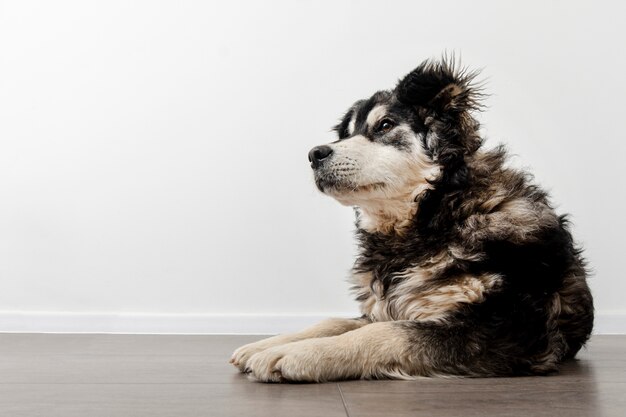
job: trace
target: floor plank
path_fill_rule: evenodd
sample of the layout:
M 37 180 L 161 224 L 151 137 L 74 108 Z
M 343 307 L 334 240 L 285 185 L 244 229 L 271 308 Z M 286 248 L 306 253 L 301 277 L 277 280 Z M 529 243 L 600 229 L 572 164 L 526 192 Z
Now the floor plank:
M 411 382 L 396 382 L 376 391 L 369 388 L 365 390 L 354 389 L 348 384 L 340 385 L 350 416 L 366 417 L 371 416 L 458 416 L 496 416 L 501 417 L 512 416 L 565 416 L 570 417 L 587 416 L 624 416 L 626 403 L 623 398 L 626 388 L 626 384 L 603 384 L 590 382 L 581 384 L 565 384 L 558 386 L 541 382 L 530 383 L 523 387 L 516 384 L 508 384 L 500 386 L 496 384 L 460 384 L 452 382 L 433 386 Z
M 160 356 L 154 355 L 150 356 L 98 355 L 40 356 L 15 355 L 0 357 L 0 383 L 42 383 L 46 384 L 63 383 L 77 384 L 82 383 L 178 383 L 185 384 L 237 382 L 240 378 L 233 367 L 227 362 L 228 358 L 224 356 L 218 357 L 219 362 L 212 358 L 200 356 L 178 356 L 174 355 Z
M 276 417 L 346 417 L 345 411 L 336 384 L 304 385 L 278 385 L 249 383 L 245 384 L 104 384 L 46 384 L 36 385 L 10 384 L 0 385 L 0 416 L 5 417 L 108 417 L 114 416 L 133 417 L 235 417 L 269 416 Z
M 102 334 L 33 334 L 5 333 L 0 335 L 0 356 L 16 354 L 40 355 L 143 355 L 170 355 L 185 356 L 189 355 L 214 356 L 230 356 L 233 350 L 244 344 L 259 340 L 269 336 L 251 335 L 126 335 Z

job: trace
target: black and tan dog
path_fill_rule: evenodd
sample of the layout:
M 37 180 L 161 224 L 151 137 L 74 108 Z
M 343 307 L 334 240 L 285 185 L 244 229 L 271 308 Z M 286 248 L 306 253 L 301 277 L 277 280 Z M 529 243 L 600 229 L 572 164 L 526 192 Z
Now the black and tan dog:
M 504 149 L 483 151 L 474 112 L 479 108 L 480 93 L 472 81 L 475 75 L 455 68 L 454 63 L 444 59 L 438 62 L 426 61 L 400 81 L 394 90 L 377 92 L 370 99 L 355 102 L 337 127 L 338 141 L 312 149 L 309 156 L 318 188 L 343 204 L 355 207 L 360 251 L 351 276 L 363 316 L 356 319 L 330 319 L 296 334 L 281 335 L 240 347 L 230 359 L 233 364 L 259 381 L 324 381 L 357 378 L 407 378 L 444 375 L 489 376 L 544 374 L 554 371 L 560 362 L 574 356 L 590 336 L 593 323 L 593 301 L 587 284 L 584 263 L 568 229 L 567 219 L 555 213 L 545 192 L 532 182 L 528 174 L 506 167 Z

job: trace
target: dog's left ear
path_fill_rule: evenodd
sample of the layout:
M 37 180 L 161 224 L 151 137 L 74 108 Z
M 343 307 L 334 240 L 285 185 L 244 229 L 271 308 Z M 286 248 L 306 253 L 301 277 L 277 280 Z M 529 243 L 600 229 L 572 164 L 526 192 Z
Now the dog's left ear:
M 396 95 L 401 102 L 431 110 L 437 113 L 456 112 L 462 112 L 477 109 L 479 106 L 476 100 L 480 94 L 471 84 L 476 74 L 457 69 L 454 59 L 449 60 L 445 58 L 440 61 L 425 61 L 410 73 L 400 80 L 395 90 Z

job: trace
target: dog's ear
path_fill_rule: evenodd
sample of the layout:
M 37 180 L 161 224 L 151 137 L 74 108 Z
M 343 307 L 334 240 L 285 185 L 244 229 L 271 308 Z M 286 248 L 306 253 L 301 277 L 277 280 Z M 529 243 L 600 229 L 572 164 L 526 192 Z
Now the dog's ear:
M 457 68 L 454 58 L 448 59 L 444 57 L 439 61 L 425 61 L 410 73 L 400 80 L 395 90 L 396 95 L 400 102 L 434 111 L 438 113 L 468 111 L 480 108 L 477 100 L 480 96 L 478 89 L 472 82 L 477 73 L 469 73 L 462 69 Z

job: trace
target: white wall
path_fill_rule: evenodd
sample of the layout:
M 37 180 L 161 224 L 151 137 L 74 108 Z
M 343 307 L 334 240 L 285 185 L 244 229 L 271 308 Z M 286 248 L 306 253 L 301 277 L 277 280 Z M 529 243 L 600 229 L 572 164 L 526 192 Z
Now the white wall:
M 183 1 L 0 1 L 0 330 L 103 330 L 109 317 L 196 317 L 244 314 L 299 316 L 357 313 L 345 282 L 354 252 L 351 210 L 316 192 L 306 157 L 311 147 L 334 139 L 329 129 L 352 102 L 393 84 L 424 58 L 455 50 L 469 67 L 482 67 L 490 96 L 483 120 L 490 145 L 504 141 L 550 190 L 561 212 L 571 212 L 577 238 L 583 243 L 595 274 L 591 280 L 600 319 L 619 324 L 626 313 L 626 281 L 623 270 L 626 201 L 622 161 L 626 150 L 621 125 L 625 109 L 624 5 L 620 2 L 548 1 L 503 2 L 495 1 L 462 2 L 288 1 L 201 2 Z M 268 331 L 283 329 L 264 323 Z M 140 319 L 132 330 L 143 330 Z

